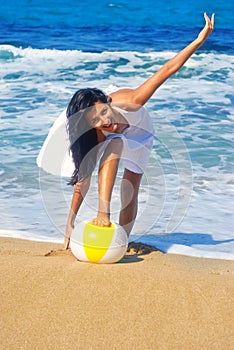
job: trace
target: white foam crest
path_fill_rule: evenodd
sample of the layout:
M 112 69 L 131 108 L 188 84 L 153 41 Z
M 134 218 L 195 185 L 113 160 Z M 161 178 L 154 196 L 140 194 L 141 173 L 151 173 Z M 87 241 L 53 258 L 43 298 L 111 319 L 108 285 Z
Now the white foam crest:
M 32 61 L 32 63 L 36 61 L 44 60 L 48 61 L 55 60 L 63 66 L 69 66 L 74 60 L 82 61 L 85 59 L 95 61 L 95 60 L 108 59 L 118 60 L 121 56 L 136 64 L 140 64 L 143 62 L 150 62 L 160 60 L 160 64 L 163 60 L 167 60 L 173 57 L 178 52 L 168 51 L 154 52 L 146 53 L 134 51 L 105 51 L 98 53 L 79 51 L 81 50 L 69 50 L 47 49 L 37 49 L 29 47 L 27 48 L 15 47 L 11 45 L 0 45 L 0 51 L 7 51 L 12 53 L 15 58 L 26 58 Z M 206 68 L 209 66 L 208 71 L 217 70 L 224 67 L 228 70 L 234 66 L 233 60 L 233 56 L 224 54 L 213 54 L 215 53 L 202 54 L 196 53 L 186 62 L 185 66 L 192 68 L 202 66 Z
M 67 50 L 22 48 L 18 48 L 8 45 L 1 45 L 0 50 L 7 50 L 11 52 L 15 58 L 6 60 L 1 66 L 0 71 L 2 92 L 7 96 L 10 92 L 12 83 L 20 80 L 20 84 L 25 84 L 27 88 L 39 87 L 51 93 L 59 93 L 67 95 L 71 90 L 79 81 L 79 86 L 90 85 L 104 88 L 109 85 L 110 78 L 114 86 L 119 87 L 126 86 L 126 80 L 127 78 L 129 87 L 134 87 L 144 82 L 146 78 L 159 69 L 165 61 L 174 56 L 175 52 L 169 52 L 165 51 L 161 52 L 142 53 L 136 52 L 109 52 L 93 53 L 74 50 Z M 196 68 L 198 72 L 192 76 L 192 82 L 188 79 L 183 79 L 183 93 L 189 97 L 191 93 L 202 91 L 203 98 L 208 102 L 217 101 L 217 95 L 222 103 L 230 103 L 229 97 L 223 96 L 222 101 L 220 91 L 225 91 L 226 95 L 232 92 L 231 85 L 226 83 L 233 78 L 233 57 L 224 54 L 216 55 L 212 54 L 195 54 L 185 65 L 185 78 L 186 74 L 190 74 L 186 69 Z M 178 84 L 184 76 L 183 71 L 167 82 L 157 93 L 158 98 L 160 98 L 160 91 L 178 97 L 180 93 Z M 225 81 L 215 81 L 215 90 L 212 80 L 206 80 L 209 75 L 218 70 L 227 75 Z M 88 64 L 95 64 L 95 68 L 89 69 Z M 8 79 L 8 75 L 16 74 L 15 78 Z M 119 61 L 120 58 L 126 59 L 126 62 Z M 212 94 L 208 92 L 212 89 Z M 202 78 L 202 84 L 199 83 Z M 123 77 L 121 73 L 125 73 Z M 167 98 L 166 94 L 163 98 Z
M 23 239 L 33 241 L 44 242 L 63 243 L 63 238 L 59 239 L 55 239 L 52 237 L 40 236 L 36 236 L 35 233 L 27 231 L 19 230 L 0 230 L 0 237 L 11 238 Z

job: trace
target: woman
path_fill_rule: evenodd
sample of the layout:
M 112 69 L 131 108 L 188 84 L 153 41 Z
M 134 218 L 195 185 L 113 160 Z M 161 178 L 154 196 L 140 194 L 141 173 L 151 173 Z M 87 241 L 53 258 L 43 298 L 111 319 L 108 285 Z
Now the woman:
M 179 70 L 193 53 L 204 43 L 214 28 L 214 13 L 211 18 L 204 13 L 205 25 L 198 37 L 181 51 L 141 85 L 135 89 L 121 89 L 107 96 L 101 91 L 97 89 L 82 89 L 76 92 L 71 100 L 67 109 L 68 129 L 72 155 L 75 166 L 71 184 L 75 185 L 71 206 L 67 222 L 64 246 L 66 250 L 69 246 L 70 236 L 73 229 L 76 216 L 89 187 L 91 176 L 97 161 L 98 155 L 103 154 L 100 161 L 98 186 L 99 200 L 97 216 L 92 222 L 98 226 L 110 226 L 110 204 L 112 191 L 118 168 L 120 158 L 123 159 L 125 169 L 121 187 L 121 209 L 119 219 L 119 224 L 124 227 L 128 235 L 130 234 L 137 212 L 139 186 L 148 160 L 153 138 L 153 128 L 147 112 L 144 106 L 157 89 L 161 85 L 171 76 Z

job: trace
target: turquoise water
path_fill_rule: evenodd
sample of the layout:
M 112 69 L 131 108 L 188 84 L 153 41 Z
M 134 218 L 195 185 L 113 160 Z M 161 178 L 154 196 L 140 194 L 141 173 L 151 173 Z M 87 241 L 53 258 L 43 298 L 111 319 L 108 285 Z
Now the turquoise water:
M 233 240 L 233 100 L 233 0 L 227 3 L 208 1 L 199 2 L 183 1 L 176 4 L 171 1 L 164 2 L 144 1 L 144 8 L 139 1 L 101 2 L 94 4 L 90 1 L 81 2 L 50 1 L 8 1 L 1 4 L 0 25 L 0 172 L 0 219 L 2 224 L 0 234 L 41 240 L 62 241 L 73 188 L 66 186 L 66 179 L 59 179 L 39 171 L 36 165 L 36 157 L 52 123 L 65 108 L 72 94 L 80 87 L 98 87 L 108 92 L 126 86 L 133 88 L 141 83 L 179 50 L 196 36 L 203 24 L 203 12 L 216 12 L 216 28 L 207 42 L 186 64 L 180 71 L 158 90 L 148 104 L 150 112 L 156 131 L 154 150 L 142 184 L 139 214 L 131 239 L 147 241 L 166 251 L 192 255 L 222 258 L 233 258 L 234 245 Z M 95 216 L 96 186 L 95 180 L 93 184 L 94 191 L 88 195 L 80 216 L 89 218 Z M 118 180 L 113 198 L 113 218 L 117 217 L 119 197 Z

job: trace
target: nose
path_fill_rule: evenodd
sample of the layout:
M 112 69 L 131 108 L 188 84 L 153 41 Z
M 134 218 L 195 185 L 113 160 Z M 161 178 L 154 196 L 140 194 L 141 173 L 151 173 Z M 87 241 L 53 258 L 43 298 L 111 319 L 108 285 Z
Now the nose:
M 102 116 L 100 117 L 101 125 L 106 125 L 110 124 L 110 117 L 106 115 L 104 116 Z

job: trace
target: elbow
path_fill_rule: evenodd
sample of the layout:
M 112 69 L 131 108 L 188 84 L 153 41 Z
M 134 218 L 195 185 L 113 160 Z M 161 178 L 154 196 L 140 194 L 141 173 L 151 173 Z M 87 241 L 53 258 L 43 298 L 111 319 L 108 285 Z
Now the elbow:
M 135 93 L 132 99 L 132 106 L 131 110 L 133 111 L 137 111 L 138 110 L 146 103 L 148 99 L 148 95 L 146 91 L 147 90 L 143 88 L 143 90 L 139 91 L 135 90 Z
M 164 74 L 166 77 L 166 79 L 170 77 L 171 76 L 176 73 L 176 71 L 180 68 L 174 65 L 176 64 L 171 64 L 173 63 L 169 61 L 169 62 L 166 63 L 163 68 L 164 68 Z

